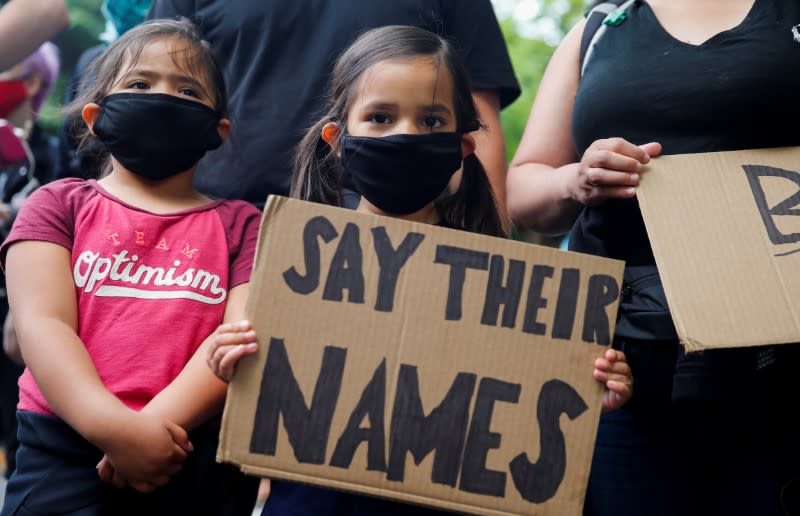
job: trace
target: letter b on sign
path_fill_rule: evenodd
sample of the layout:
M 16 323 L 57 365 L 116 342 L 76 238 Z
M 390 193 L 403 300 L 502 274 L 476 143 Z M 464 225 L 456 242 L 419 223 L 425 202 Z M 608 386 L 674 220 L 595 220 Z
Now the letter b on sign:
M 762 165 L 742 165 L 747 176 L 754 198 L 766 230 L 773 244 L 780 244 L 795 243 L 800 241 L 800 232 L 784 233 L 778 227 L 776 217 L 799 216 L 800 210 L 797 206 L 800 202 L 800 173 Z M 774 177 L 786 179 L 796 184 L 797 189 L 777 204 L 770 207 L 762 180 L 766 177 Z

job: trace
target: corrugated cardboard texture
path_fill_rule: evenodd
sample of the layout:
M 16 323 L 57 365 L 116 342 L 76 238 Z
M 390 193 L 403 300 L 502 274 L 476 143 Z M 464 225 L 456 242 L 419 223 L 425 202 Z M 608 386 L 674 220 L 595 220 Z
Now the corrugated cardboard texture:
M 242 361 L 230 386 L 217 460 L 235 463 L 252 473 L 477 514 L 581 514 L 601 404 L 602 386 L 592 378 L 593 359 L 601 354 L 613 333 L 623 263 L 463 232 L 271 196 L 265 208 L 248 310 L 260 340 L 259 353 Z M 502 304 L 494 315 L 491 300 L 516 292 L 519 296 L 516 313 Z M 493 273 L 498 283 L 487 303 L 487 285 Z M 407 261 L 389 259 L 406 251 Z M 510 270 L 519 277 L 508 282 Z
M 659 157 L 652 161 L 643 174 L 637 195 L 679 338 L 689 351 L 714 348 L 739 347 L 800 341 L 800 237 L 800 148 L 772 149 Z

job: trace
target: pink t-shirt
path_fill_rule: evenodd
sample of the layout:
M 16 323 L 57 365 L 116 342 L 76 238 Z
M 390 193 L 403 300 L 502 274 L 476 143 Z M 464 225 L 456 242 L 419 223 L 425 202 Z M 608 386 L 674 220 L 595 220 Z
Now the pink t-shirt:
M 78 334 L 85 345 L 105 386 L 129 407 L 139 410 L 176 377 L 205 338 L 215 330 L 223 319 L 228 289 L 249 281 L 261 212 L 243 201 L 217 201 L 202 207 L 169 214 L 155 214 L 127 204 L 108 193 L 97 182 L 70 178 L 54 182 L 39 189 L 25 203 L 0 251 L 0 259 L 4 263 L 7 249 L 16 242 L 26 240 L 48 241 L 71 249 L 72 272 L 78 306 Z M 54 414 L 27 368 L 19 380 L 20 394 L 19 409 L 50 415 Z

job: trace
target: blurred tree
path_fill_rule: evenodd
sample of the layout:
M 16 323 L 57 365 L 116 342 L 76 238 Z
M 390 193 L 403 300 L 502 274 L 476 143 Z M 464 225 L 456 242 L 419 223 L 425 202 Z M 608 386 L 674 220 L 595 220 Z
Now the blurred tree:
M 539 8 L 533 19 L 522 21 L 517 20 L 512 16 L 501 16 L 501 25 L 515 71 L 522 87 L 522 94 L 515 102 L 502 111 L 501 118 L 506 140 L 507 152 L 509 160 L 513 158 L 527 123 L 531 107 L 539 84 L 548 62 L 558 43 L 583 14 L 590 2 L 586 0 L 539 0 Z M 563 240 L 559 237 L 551 237 L 528 231 L 522 232 L 514 231 L 514 238 L 544 245 L 559 246 Z
M 501 25 L 515 71 L 522 87 L 522 95 L 502 112 L 502 119 L 507 145 L 508 156 L 510 160 L 515 153 L 526 124 L 531 106 L 538 86 L 547 64 L 558 43 L 583 14 L 589 0 L 540 0 L 539 10 L 534 18 L 523 22 L 516 20 L 511 16 L 502 17 Z
M 101 13 L 100 8 L 103 0 L 67 0 L 66 4 L 68 8 L 71 23 L 69 28 L 58 36 L 54 41 L 59 47 L 61 54 L 61 69 L 59 78 L 56 88 L 41 112 L 40 119 L 41 125 L 52 134 L 56 134 L 60 129 L 62 117 L 60 110 L 63 106 L 64 91 L 68 80 L 82 52 L 88 48 L 98 44 L 98 37 L 105 27 L 105 21 Z

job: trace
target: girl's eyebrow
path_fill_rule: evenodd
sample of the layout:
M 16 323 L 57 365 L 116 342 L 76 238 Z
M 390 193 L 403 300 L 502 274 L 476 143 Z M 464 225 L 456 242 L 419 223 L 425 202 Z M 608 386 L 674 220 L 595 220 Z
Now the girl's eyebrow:
M 365 105 L 363 109 L 370 110 L 389 110 L 397 108 L 397 104 L 379 101 L 375 101 Z
M 439 113 L 452 114 L 450 108 L 443 104 L 435 103 L 437 104 L 432 104 L 421 106 L 422 110 L 429 113 Z
M 161 74 L 153 71 L 139 68 L 134 68 L 125 73 L 122 79 L 123 81 L 128 79 L 129 77 L 134 76 L 142 77 L 148 79 L 156 78 L 161 76 Z M 199 81 L 188 75 L 184 74 L 167 74 L 167 79 L 177 82 L 188 82 L 194 86 L 202 89 L 202 86 Z
M 419 105 L 419 111 L 427 113 L 444 113 L 452 116 L 452 112 L 450 108 L 444 104 L 438 103 L 432 104 Z M 391 110 L 397 108 L 397 104 L 380 101 L 375 101 L 365 105 L 363 109 L 370 111 L 375 110 Z

